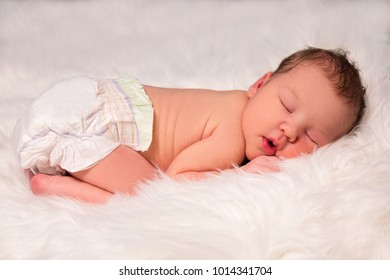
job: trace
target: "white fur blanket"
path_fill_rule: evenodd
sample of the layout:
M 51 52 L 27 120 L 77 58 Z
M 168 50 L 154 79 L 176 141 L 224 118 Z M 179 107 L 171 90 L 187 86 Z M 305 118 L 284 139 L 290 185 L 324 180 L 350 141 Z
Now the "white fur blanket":
M 390 5 L 388 1 L 174 1 L 143 1 L 0 1 L 0 259 L 240 259 L 390 259 Z M 104 78 L 134 75 L 143 83 L 161 86 L 225 89 L 245 89 L 264 72 L 274 69 L 282 58 L 307 45 L 329 48 L 342 46 L 348 48 L 360 67 L 368 89 L 368 109 L 361 126 L 355 133 L 311 155 L 283 162 L 282 172 L 270 174 L 222 174 L 204 181 L 177 183 L 165 177 L 142 186 L 137 197 L 116 195 L 107 205 L 94 206 L 60 197 L 37 197 L 30 192 L 27 180 L 15 164 L 11 142 L 13 126 L 23 111 L 38 94 L 57 80 L 80 74 Z

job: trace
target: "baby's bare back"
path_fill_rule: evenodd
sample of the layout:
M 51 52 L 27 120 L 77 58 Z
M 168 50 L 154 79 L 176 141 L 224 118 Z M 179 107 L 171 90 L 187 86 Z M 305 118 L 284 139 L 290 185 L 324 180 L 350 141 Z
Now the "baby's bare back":
M 192 89 L 170 89 L 145 86 L 145 90 L 152 102 L 154 110 L 153 141 L 148 151 L 141 153 L 146 159 L 155 164 L 162 170 L 173 175 L 188 172 L 201 172 L 229 168 L 234 164 L 240 165 L 244 158 L 245 145 L 241 127 L 241 118 L 243 109 L 247 102 L 247 98 L 244 91 L 219 91 Z

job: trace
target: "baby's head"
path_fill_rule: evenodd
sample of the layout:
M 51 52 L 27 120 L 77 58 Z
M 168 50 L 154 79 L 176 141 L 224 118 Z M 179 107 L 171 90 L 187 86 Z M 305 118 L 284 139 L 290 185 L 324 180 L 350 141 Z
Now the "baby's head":
M 350 107 L 352 116 L 354 116 L 354 120 L 350 128 L 351 131 L 361 120 L 365 107 L 365 102 L 364 98 L 366 90 L 362 83 L 358 68 L 356 67 L 354 63 L 348 59 L 348 53 L 342 49 L 338 49 L 330 50 L 314 48 L 308 48 L 294 53 L 283 60 L 282 61 L 274 73 L 274 75 L 286 73 L 288 72 L 298 65 L 305 64 L 316 66 L 323 72 L 332 85 L 337 95 L 341 97 Z
M 249 101 L 243 113 L 243 131 L 246 142 L 246 154 L 249 160 L 261 155 L 273 155 L 286 158 L 294 157 L 304 153 L 311 153 L 318 147 L 331 143 L 351 131 L 361 120 L 365 106 L 364 96 L 365 92 L 358 70 L 353 62 L 349 61 L 346 52 L 340 49 L 328 50 L 313 48 L 309 48 L 294 53 L 283 60 L 275 71 L 267 73 L 252 85 L 248 92 Z

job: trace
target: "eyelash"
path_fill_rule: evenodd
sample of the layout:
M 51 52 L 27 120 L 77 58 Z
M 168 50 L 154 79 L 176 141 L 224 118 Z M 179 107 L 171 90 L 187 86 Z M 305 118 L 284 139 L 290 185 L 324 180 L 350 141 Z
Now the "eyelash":
M 282 105 L 286 110 L 287 112 L 292 113 L 293 113 L 293 110 L 292 110 L 285 105 L 281 99 L 280 101 Z
M 309 136 L 307 132 L 305 132 L 306 135 L 308 139 L 316 145 L 318 146 L 318 144 Z

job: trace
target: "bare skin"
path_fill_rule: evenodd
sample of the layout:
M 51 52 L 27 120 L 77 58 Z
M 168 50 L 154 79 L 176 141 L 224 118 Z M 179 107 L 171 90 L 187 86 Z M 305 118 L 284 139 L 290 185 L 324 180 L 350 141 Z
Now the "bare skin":
M 52 176 L 44 174 L 38 174 L 34 176 L 31 172 L 30 179 L 30 184 L 32 192 L 37 195 L 58 195 L 71 198 L 93 204 L 105 204 L 114 194 L 114 193 L 84 182 L 72 176 Z M 249 173 L 266 172 L 275 172 L 279 171 L 279 167 L 277 166 L 278 158 L 273 156 L 260 156 L 240 168 L 242 170 Z M 196 174 L 193 179 L 199 179 L 199 174 Z M 211 173 L 218 173 L 216 172 L 208 172 Z M 237 171 L 232 169 L 233 172 Z
M 169 89 L 143 86 L 152 102 L 155 113 L 152 144 L 147 152 L 139 153 L 124 146 L 120 146 L 95 166 L 84 171 L 73 173 L 71 177 L 41 175 L 33 177 L 31 184 L 33 191 L 40 194 L 54 194 L 68 196 L 85 201 L 99 203 L 107 201 L 112 194 L 118 192 L 134 194 L 137 183 L 153 178 L 156 174 L 155 166 L 174 178 L 183 178 L 200 179 L 219 170 L 232 168 L 234 164 L 240 166 L 246 156 L 251 162 L 242 168 L 250 172 L 258 170 L 268 171 L 277 170 L 274 158 L 288 158 L 298 156 L 302 153 L 312 153 L 316 148 L 330 143 L 349 131 L 353 121 L 349 107 L 335 92 L 330 83 L 319 69 L 311 65 L 302 65 L 285 74 L 273 76 L 271 72 L 267 73 L 255 82 L 248 91 L 221 91 L 186 89 Z
M 133 194 L 138 183 L 154 178 L 157 173 L 156 166 L 162 171 L 175 178 L 186 177 L 193 179 L 201 179 L 208 173 L 223 169 L 231 168 L 235 165 L 240 165 L 244 158 L 244 141 L 240 125 L 242 111 L 248 99 L 244 91 L 223 91 L 184 89 L 169 89 L 143 86 L 152 102 L 155 113 L 152 143 L 148 151 L 140 153 L 122 145 L 93 167 L 83 171 L 73 173 L 69 176 L 51 176 L 40 174 L 31 180 L 31 186 L 35 194 L 56 194 L 66 196 L 85 201 L 97 203 L 105 202 L 114 193 L 119 192 Z M 215 145 L 222 148 L 218 151 L 214 150 Z

